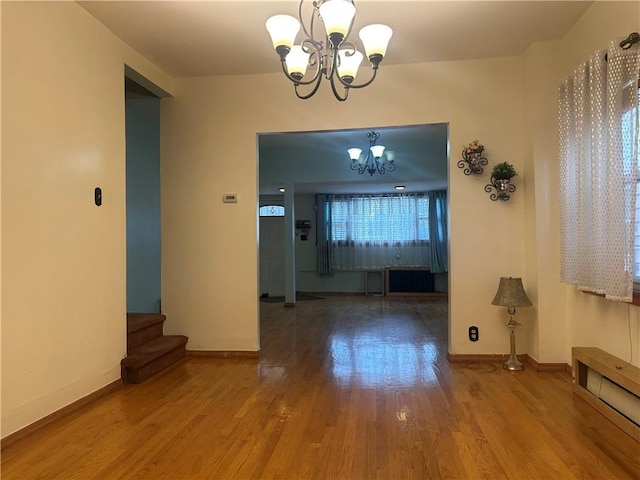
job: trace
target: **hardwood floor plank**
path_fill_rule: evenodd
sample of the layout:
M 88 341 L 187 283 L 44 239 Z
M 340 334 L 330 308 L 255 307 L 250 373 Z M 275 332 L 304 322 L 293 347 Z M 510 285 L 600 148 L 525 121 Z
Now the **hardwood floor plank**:
M 283 309 L 281 304 L 261 303 L 261 358 L 193 358 L 142 384 L 123 387 L 92 404 L 37 431 L 2 451 L 2 479 L 9 479 L 239 479 L 545 479 L 640 479 L 640 445 L 573 393 L 570 376 L 563 372 L 505 372 L 499 364 L 450 364 L 446 361 L 447 303 L 441 299 L 329 296 L 325 300 L 298 302 L 295 309 Z

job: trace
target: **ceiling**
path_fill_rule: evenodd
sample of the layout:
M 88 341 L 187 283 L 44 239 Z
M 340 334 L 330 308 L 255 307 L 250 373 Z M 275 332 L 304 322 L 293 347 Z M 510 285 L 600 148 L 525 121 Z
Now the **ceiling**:
M 350 160 L 347 153 L 349 147 L 359 147 L 366 153 L 369 143 L 366 133 L 370 130 L 345 130 L 272 134 L 260 134 L 258 141 L 260 156 L 260 194 L 278 194 L 278 188 L 284 186 L 287 179 L 295 179 L 295 193 L 392 193 L 396 184 L 405 186 L 405 192 L 416 192 L 447 188 L 447 166 L 448 124 L 428 124 L 374 129 L 380 136 L 377 143 L 395 154 L 396 171 L 383 175 L 375 174 L 371 176 L 366 172 L 361 175 L 349 168 Z
M 125 42 L 166 72 L 176 77 L 273 73 L 280 71 L 280 64 L 265 27 L 265 22 L 270 16 L 282 13 L 296 16 L 299 2 L 295 0 L 275 1 L 220 0 L 198 1 L 92 1 L 77 2 Z M 358 0 L 354 31 L 369 23 L 386 23 L 394 32 L 383 65 L 417 63 L 519 55 L 533 42 L 559 40 L 593 2 L 587 1 L 400 1 Z
M 281 13 L 297 16 L 299 2 L 295 0 L 274 1 L 220 0 L 198 1 L 153 1 L 79 1 L 78 3 L 126 43 L 169 74 L 175 77 L 276 73 L 282 71 L 264 24 L 270 16 Z M 418 63 L 521 55 L 531 43 L 561 39 L 593 2 L 589 1 L 481 1 L 403 1 L 357 0 L 354 32 L 369 23 L 386 23 L 394 32 L 383 65 Z M 323 153 L 324 158 L 338 156 L 348 165 L 345 150 L 351 146 L 364 147 L 366 130 L 338 132 L 312 132 L 305 134 L 260 135 L 261 163 L 262 149 L 299 148 Z M 296 191 L 333 193 L 361 191 L 391 191 L 396 183 L 408 184 L 399 177 L 358 175 L 344 166 L 344 180 L 320 184 L 296 184 Z M 402 143 L 404 152 L 400 152 L 396 164 L 414 162 L 411 152 L 423 148 L 426 140 L 447 144 L 447 139 L 429 132 L 428 126 L 421 127 L 382 129 L 384 142 Z M 426 189 L 431 183 L 430 175 L 411 181 L 410 190 Z M 265 185 L 261 182 L 260 193 L 277 193 L 277 184 Z M 303 18 L 308 23 L 311 1 L 304 1 Z M 376 184 L 364 185 L 367 180 L 375 180 Z M 446 184 L 446 173 L 438 182 Z M 328 152 L 329 145 L 334 147 L 334 153 Z M 360 177 L 357 184 L 353 183 L 354 177 Z M 359 43 L 354 33 L 352 41 Z

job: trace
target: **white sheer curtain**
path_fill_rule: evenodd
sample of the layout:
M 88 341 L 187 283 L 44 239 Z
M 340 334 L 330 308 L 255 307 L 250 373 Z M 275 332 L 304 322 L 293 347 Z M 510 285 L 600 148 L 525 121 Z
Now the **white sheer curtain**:
M 428 266 L 430 257 L 428 219 L 429 221 L 428 198 L 425 194 L 405 194 L 403 195 L 363 195 L 335 196 L 331 203 L 331 232 L 332 236 L 331 263 L 333 270 L 366 270 L 383 268 L 389 266 Z
M 633 275 L 632 271 L 635 217 L 635 200 L 638 160 L 638 79 L 640 75 L 640 52 L 637 44 L 629 50 L 623 50 L 612 42 L 607 52 L 597 51 L 563 83 L 559 90 L 560 163 L 561 281 L 576 285 L 579 289 L 602 294 L 612 300 L 631 301 L 633 292 Z

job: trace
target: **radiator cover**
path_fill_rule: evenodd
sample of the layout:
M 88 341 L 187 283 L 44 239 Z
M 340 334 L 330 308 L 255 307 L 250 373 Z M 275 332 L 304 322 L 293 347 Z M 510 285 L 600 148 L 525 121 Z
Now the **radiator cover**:
M 429 268 L 421 267 L 401 267 L 393 268 L 386 269 L 386 278 L 387 294 L 411 294 L 434 293 L 434 277 Z

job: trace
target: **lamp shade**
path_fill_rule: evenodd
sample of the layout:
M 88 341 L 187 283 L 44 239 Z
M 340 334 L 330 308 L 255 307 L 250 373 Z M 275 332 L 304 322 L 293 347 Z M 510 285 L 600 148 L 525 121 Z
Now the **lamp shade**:
M 289 48 L 293 45 L 296 36 L 300 28 L 300 22 L 295 18 L 288 15 L 276 15 L 269 18 L 266 23 L 266 27 L 271 37 L 274 49 L 280 46 L 284 46 Z
M 385 25 L 379 24 L 374 24 L 363 27 L 360 31 L 359 35 L 364 46 L 367 57 L 370 57 L 377 54 L 384 57 L 386 54 L 387 47 L 393 32 L 391 28 Z
M 327 0 L 319 6 L 319 13 L 325 26 L 327 37 L 334 33 L 338 33 L 346 36 L 349 31 L 353 17 L 355 16 L 356 11 L 355 7 L 350 1 L 344 0 Z
M 347 151 L 351 160 L 357 160 L 359 159 L 362 152 L 363 151 L 359 148 L 349 148 Z
M 380 158 L 385 150 L 385 146 L 381 145 L 374 145 L 370 147 L 371 152 L 375 158 Z
M 286 57 L 286 64 L 288 73 L 293 76 L 298 75 L 301 79 L 306 72 L 310 54 L 304 51 L 300 45 L 294 45 L 289 52 Z
M 492 305 L 511 307 L 523 307 L 532 305 L 524 290 L 521 278 L 505 277 L 501 277 L 498 290 L 492 302 Z
M 363 55 L 358 50 L 354 51 L 351 49 L 342 49 L 338 51 L 339 60 L 338 65 L 338 73 L 340 77 L 344 79 L 348 77 L 351 81 L 355 79 L 359 67 L 363 59 Z

